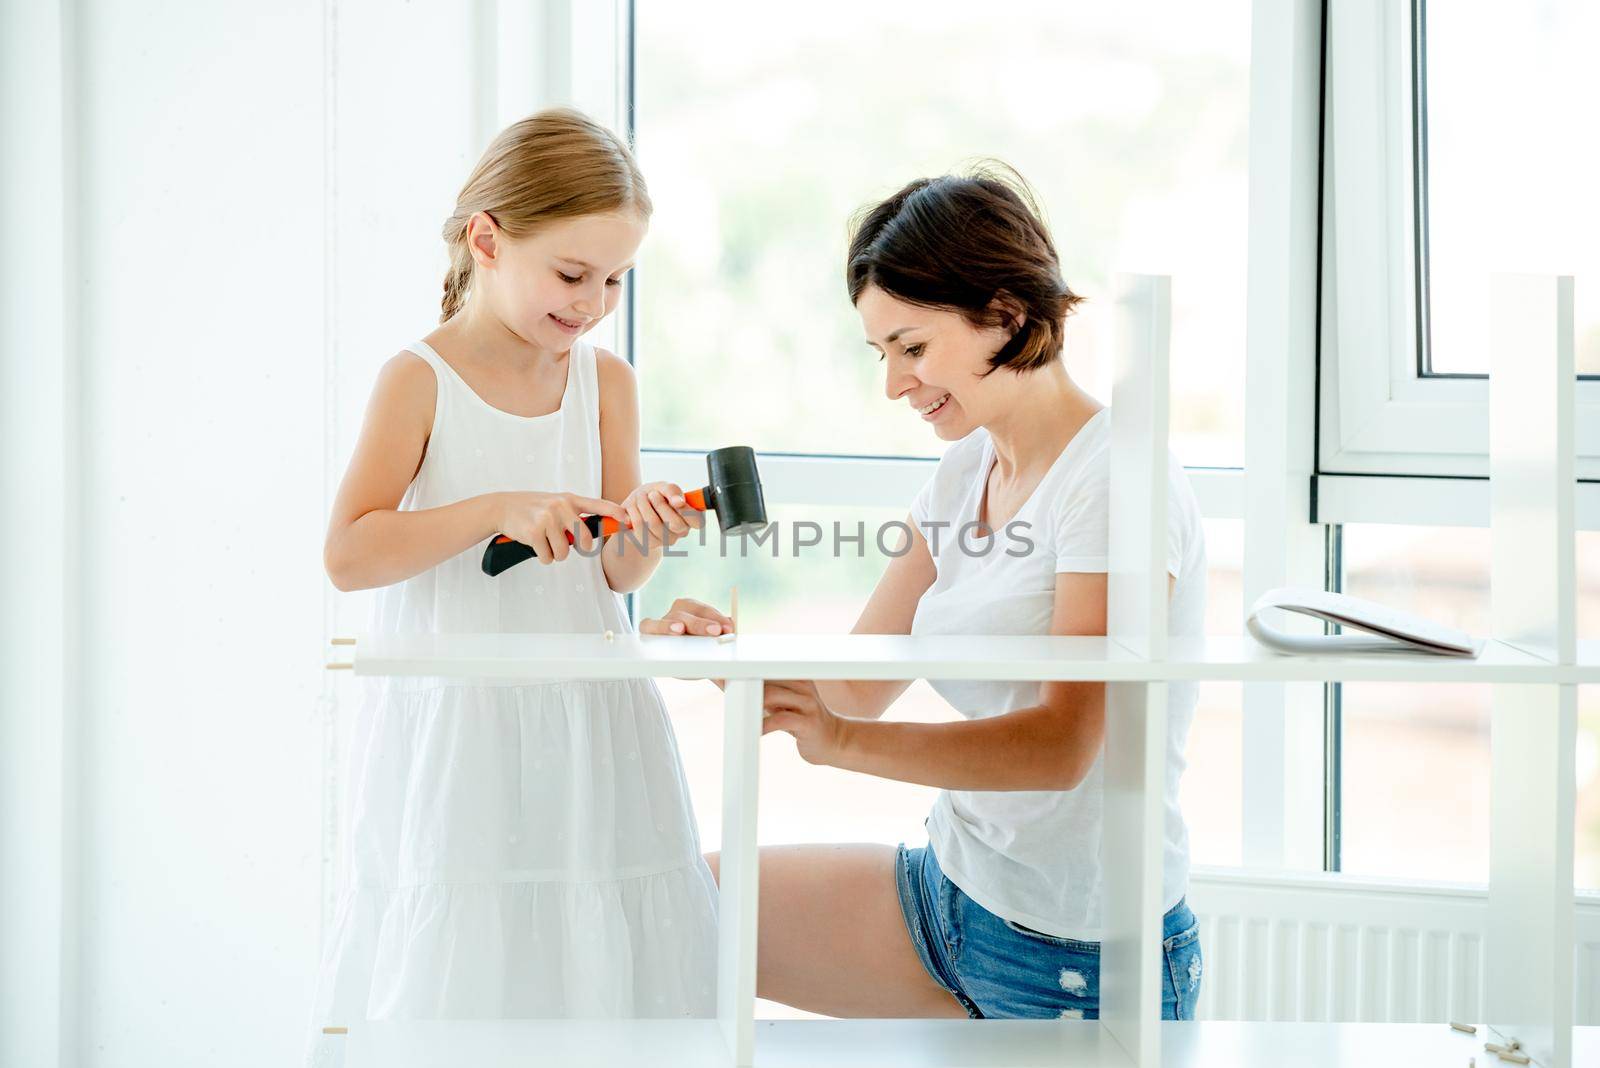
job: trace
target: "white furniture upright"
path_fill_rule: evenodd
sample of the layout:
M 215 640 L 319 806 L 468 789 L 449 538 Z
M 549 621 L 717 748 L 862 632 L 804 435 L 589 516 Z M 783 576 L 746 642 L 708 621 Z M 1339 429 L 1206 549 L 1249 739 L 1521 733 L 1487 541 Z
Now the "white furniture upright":
M 1105 915 L 1100 982 L 1100 1018 L 1107 1031 L 1137 1064 L 1158 1064 L 1161 990 L 1163 797 L 1167 735 L 1168 683 L 1164 679 L 1107 683 L 1104 769 L 1103 896 Z M 1107 612 L 1107 636 L 1139 656 L 1158 662 L 1167 657 L 1168 374 L 1171 291 L 1168 277 L 1118 276 L 1115 287 L 1117 327 L 1116 364 L 1111 411 L 1111 453 Z
M 759 858 L 757 842 L 757 811 L 763 680 L 759 678 L 727 679 L 725 689 L 723 833 L 718 872 L 720 890 L 717 1006 L 719 1027 L 731 1065 L 743 1066 L 754 1063 L 753 1014 L 755 996 Z
M 1501 639 L 1554 665 L 1575 665 L 1575 384 L 1572 278 L 1498 274 L 1491 287 L 1490 332 L 1491 587 L 1493 628 Z M 1491 868 L 1486 933 L 1486 1004 L 1492 1025 L 1518 1037 L 1540 1064 L 1571 1065 L 1574 994 L 1574 865 L 1576 686 L 1552 681 L 1494 687 L 1491 718 Z

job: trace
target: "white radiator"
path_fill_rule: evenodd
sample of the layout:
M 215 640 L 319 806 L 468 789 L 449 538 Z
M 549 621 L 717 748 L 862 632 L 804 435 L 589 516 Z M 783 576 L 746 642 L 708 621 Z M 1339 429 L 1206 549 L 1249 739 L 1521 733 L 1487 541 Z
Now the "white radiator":
M 1481 887 L 1433 886 L 1326 875 L 1266 875 L 1235 870 L 1198 868 L 1192 876 L 1188 902 L 1200 919 L 1204 968 L 1198 1018 L 1213 1020 L 1396 1022 L 1476 1021 L 1482 1019 L 1483 926 L 1487 892 Z M 1579 894 L 1576 921 L 1576 1022 L 1600 1025 L 1600 894 Z

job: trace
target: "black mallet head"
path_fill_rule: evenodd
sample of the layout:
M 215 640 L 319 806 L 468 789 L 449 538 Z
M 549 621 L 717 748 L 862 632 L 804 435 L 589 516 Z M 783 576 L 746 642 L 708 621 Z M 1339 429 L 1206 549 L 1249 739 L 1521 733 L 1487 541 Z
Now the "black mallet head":
M 730 446 L 715 450 L 707 455 L 708 485 L 702 489 L 686 493 L 685 497 L 691 506 L 715 512 L 720 527 L 725 534 L 744 534 L 766 527 L 768 520 L 754 450 L 747 446 Z

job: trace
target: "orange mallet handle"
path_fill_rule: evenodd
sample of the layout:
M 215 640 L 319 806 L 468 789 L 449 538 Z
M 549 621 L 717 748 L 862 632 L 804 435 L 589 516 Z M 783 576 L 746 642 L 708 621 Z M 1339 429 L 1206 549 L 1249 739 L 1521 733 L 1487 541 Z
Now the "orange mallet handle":
M 609 537 L 627 526 L 613 517 L 592 515 L 582 516 L 583 523 L 589 528 L 592 535 L 599 537 Z M 704 499 L 705 489 L 688 490 L 684 495 L 688 507 L 702 512 L 706 510 Z M 576 543 L 573 531 L 566 531 L 566 537 L 570 545 Z M 500 539 L 511 540 L 504 535 L 499 535 Z
M 494 536 L 486 547 L 482 562 L 482 571 L 491 576 L 495 576 L 515 565 L 535 555 L 532 548 L 504 534 Z M 607 537 L 625 528 L 623 523 L 612 517 L 590 514 L 582 517 L 582 521 L 594 537 Z M 685 493 L 686 504 L 697 511 L 706 511 L 705 489 L 695 489 Z M 575 544 L 575 534 L 570 530 L 565 532 L 569 544 Z

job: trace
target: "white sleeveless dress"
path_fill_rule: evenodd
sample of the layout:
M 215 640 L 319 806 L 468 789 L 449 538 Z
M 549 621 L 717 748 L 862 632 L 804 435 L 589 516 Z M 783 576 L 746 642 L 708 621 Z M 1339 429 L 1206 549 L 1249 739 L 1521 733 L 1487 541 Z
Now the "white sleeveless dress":
M 539 681 L 427 677 L 368 677 L 353 733 L 347 786 L 348 876 L 324 950 L 313 1017 L 311 1063 L 339 1063 L 343 1041 L 320 1030 L 369 1018 L 654 1017 L 710 1016 L 715 1014 L 717 886 L 704 861 L 674 732 L 652 679 Z M 401 510 L 432 508 L 493 491 L 566 491 L 598 498 L 602 485 L 594 346 L 580 340 L 571 348 L 560 410 L 527 418 L 490 406 L 425 342 L 408 346 L 434 368 L 438 384 L 433 426 L 423 462 L 400 505 Z M 598 556 L 573 554 L 550 566 L 532 558 L 491 579 L 481 571 L 482 542 L 422 574 L 378 591 L 371 628 L 373 632 L 632 632 L 621 596 L 608 589 Z

